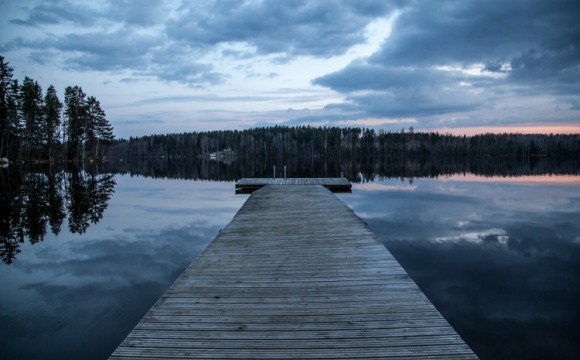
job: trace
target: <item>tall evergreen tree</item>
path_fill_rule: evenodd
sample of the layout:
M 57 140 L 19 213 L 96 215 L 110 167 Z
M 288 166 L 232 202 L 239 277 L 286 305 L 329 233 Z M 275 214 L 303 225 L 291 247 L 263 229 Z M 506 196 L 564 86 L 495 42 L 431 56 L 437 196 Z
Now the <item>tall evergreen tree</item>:
M 115 139 L 115 135 L 113 135 L 113 126 L 109 122 L 106 117 L 105 112 L 101 107 L 101 105 L 99 101 L 93 97 L 90 97 L 87 101 L 90 105 L 88 110 L 91 117 L 91 122 L 96 140 L 95 153 L 94 151 L 95 157 L 99 157 L 99 144 L 104 142 L 105 143 L 109 143 Z
M 51 84 L 46 92 L 44 100 L 44 120 L 45 129 L 44 134 L 48 149 L 48 154 L 49 158 L 52 158 L 53 145 L 59 142 L 59 133 L 61 122 L 61 114 L 63 105 L 58 98 L 55 87 Z
M 0 56 L 0 156 L 8 156 L 9 150 L 9 145 L 11 136 L 10 131 L 9 106 L 10 95 L 9 94 L 12 83 L 13 69 L 9 67 L 9 63 L 4 61 L 4 57 Z
M 19 115 L 19 98 L 20 88 L 18 80 L 14 79 L 11 83 L 8 92 L 6 106 L 7 104 L 8 139 L 8 143 L 7 145 L 9 158 L 20 152 L 22 145 L 22 126 Z
M 86 95 L 79 86 L 68 86 L 65 90 L 64 105 L 65 103 L 64 118 L 65 122 L 64 125 L 67 138 L 67 147 L 68 157 L 77 159 L 84 154 L 84 146 L 87 123 Z
M 24 143 L 26 150 L 26 156 L 29 157 L 35 156 L 34 152 L 38 151 L 41 144 L 42 135 L 45 127 L 43 118 L 44 108 L 42 90 L 39 83 L 26 76 L 20 88 L 19 107 L 21 121 L 23 122 L 24 134 Z
M 95 158 L 99 157 L 99 144 L 103 142 L 111 142 L 114 138 L 112 127 L 106 118 L 106 114 L 102 109 L 98 100 L 94 97 L 90 95 L 87 100 L 88 131 L 90 148 L 92 153 Z

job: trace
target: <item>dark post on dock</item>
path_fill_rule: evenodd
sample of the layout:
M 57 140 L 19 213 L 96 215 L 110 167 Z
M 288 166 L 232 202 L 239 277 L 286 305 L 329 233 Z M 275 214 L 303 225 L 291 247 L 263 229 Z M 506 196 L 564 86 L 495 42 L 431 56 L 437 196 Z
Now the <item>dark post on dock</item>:
M 369 359 L 402 358 L 476 359 L 477 357 L 425 296 L 399 264 L 359 217 L 333 194 L 331 190 L 350 191 L 350 183 L 343 178 L 332 179 L 243 179 L 235 185 L 242 192 L 254 191 L 233 219 L 192 263 L 141 320 L 111 356 L 111 359 L 289 359 Z

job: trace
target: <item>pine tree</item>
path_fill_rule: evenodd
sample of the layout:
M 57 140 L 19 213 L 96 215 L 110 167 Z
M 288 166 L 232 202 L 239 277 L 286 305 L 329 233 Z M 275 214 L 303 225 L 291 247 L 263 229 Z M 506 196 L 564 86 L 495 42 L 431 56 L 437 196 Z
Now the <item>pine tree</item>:
M 86 106 L 87 106 L 88 127 L 87 132 L 89 139 L 90 149 L 94 148 L 93 155 L 96 159 L 99 155 L 99 144 L 102 142 L 111 142 L 114 138 L 112 127 L 106 118 L 106 114 L 102 109 L 99 101 L 94 97 L 92 96 L 87 98 Z
M 7 106 L 8 138 L 8 142 L 7 146 L 8 150 L 8 155 L 19 153 L 22 146 L 22 126 L 19 115 L 19 96 L 20 88 L 18 80 L 12 80 L 11 84 L 8 91 L 6 104 Z
M 23 123 L 24 133 L 24 144 L 26 151 L 26 156 L 29 158 L 35 155 L 33 152 L 40 148 L 43 131 L 45 127 L 43 123 L 44 103 L 43 101 L 42 90 L 39 83 L 26 76 L 20 88 L 19 106 L 20 118 Z
M 53 145 L 59 141 L 59 133 L 61 122 L 61 114 L 63 105 L 58 98 L 55 87 L 51 84 L 46 92 L 44 100 L 44 121 L 45 129 L 44 134 L 48 149 L 48 153 L 49 159 L 52 158 L 52 153 Z
M 64 105 L 65 103 L 64 117 L 65 121 L 64 126 L 64 130 L 67 137 L 67 147 L 68 157 L 72 159 L 78 159 L 79 155 L 84 157 L 84 144 L 87 125 L 86 102 L 86 95 L 79 86 L 68 86 L 65 90 Z
M 9 107 L 9 93 L 12 82 L 13 69 L 9 67 L 9 63 L 4 61 L 4 57 L 0 56 L 0 157 L 8 156 L 9 150 L 9 145 L 11 136 L 10 132 Z

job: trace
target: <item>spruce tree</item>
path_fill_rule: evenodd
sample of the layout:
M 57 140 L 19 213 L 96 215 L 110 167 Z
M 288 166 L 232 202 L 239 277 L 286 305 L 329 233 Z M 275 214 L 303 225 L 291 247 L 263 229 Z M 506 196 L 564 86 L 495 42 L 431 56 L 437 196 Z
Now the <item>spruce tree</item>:
M 80 155 L 84 157 L 84 145 L 87 121 L 86 106 L 86 95 L 79 86 L 68 86 L 65 90 L 64 105 L 65 103 L 64 117 L 65 123 L 64 125 L 67 138 L 67 151 L 69 159 L 78 159 Z
M 9 63 L 4 61 L 4 57 L 0 56 L 0 157 L 8 156 L 9 150 L 9 145 L 11 136 L 10 132 L 9 109 L 9 93 L 12 83 L 13 69 L 9 67 Z
M 93 149 L 93 154 L 96 159 L 99 155 L 99 144 L 102 142 L 111 142 L 114 138 L 113 133 L 113 129 L 106 118 L 106 114 L 102 109 L 99 101 L 94 97 L 92 96 L 87 98 L 87 109 L 88 123 L 89 125 L 87 133 L 89 136 L 89 140 L 90 148 Z
M 29 158 L 39 155 L 37 152 L 40 148 L 43 131 L 45 127 L 43 118 L 44 108 L 44 104 L 41 87 L 37 82 L 26 76 L 20 88 L 19 107 L 20 118 L 23 124 L 24 134 L 24 144 L 26 152 L 26 157 Z
M 58 98 L 56 90 L 54 86 L 50 85 L 46 92 L 44 100 L 44 121 L 45 129 L 44 134 L 48 149 L 48 153 L 49 159 L 52 158 L 53 145 L 59 142 L 59 131 L 61 123 L 61 114 L 63 105 Z

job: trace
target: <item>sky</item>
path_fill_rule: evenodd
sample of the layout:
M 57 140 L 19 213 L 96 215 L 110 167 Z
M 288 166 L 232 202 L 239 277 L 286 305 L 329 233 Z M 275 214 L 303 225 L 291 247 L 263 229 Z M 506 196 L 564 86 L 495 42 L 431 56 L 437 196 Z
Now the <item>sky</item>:
M 209 130 L 244 129 L 263 126 L 356 126 L 395 131 L 412 127 L 417 131 L 469 134 L 488 132 L 511 132 L 580 133 L 580 3 L 576 0 L 351 0 L 205 0 L 201 1 L 127 0 L 0 0 L 0 54 L 13 66 L 15 78 L 32 77 L 45 89 L 52 83 L 63 100 L 65 86 L 81 86 L 86 94 L 98 98 L 118 137 Z

